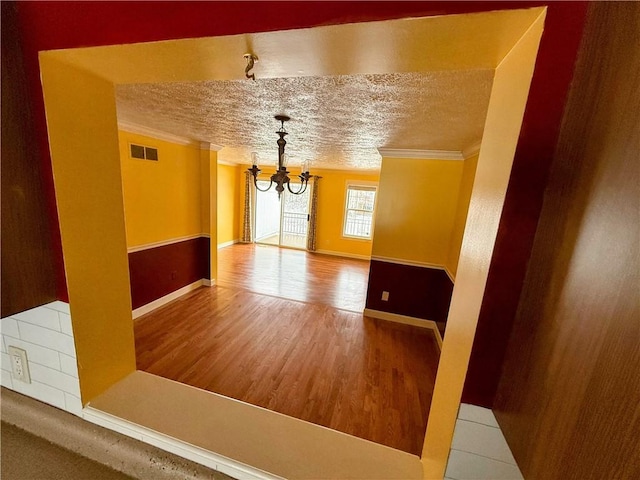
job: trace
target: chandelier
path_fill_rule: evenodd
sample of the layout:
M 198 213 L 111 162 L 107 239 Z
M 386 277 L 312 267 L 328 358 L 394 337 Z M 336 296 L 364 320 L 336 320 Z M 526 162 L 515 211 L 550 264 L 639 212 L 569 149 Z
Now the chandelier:
M 257 155 L 252 152 L 252 167 L 247 171 L 253 175 L 254 184 L 257 190 L 264 192 L 268 191 L 275 183 L 279 199 L 286 186 L 291 194 L 299 195 L 305 192 L 308 184 L 308 181 L 311 177 L 308 170 L 308 162 L 303 162 L 301 169 L 301 173 L 298 177 L 301 183 L 300 188 L 296 191 L 291 189 L 289 174 L 287 170 L 287 156 L 285 153 L 285 146 L 287 142 L 284 138 L 288 133 L 284 127 L 284 122 L 289 121 L 290 117 L 283 115 L 276 115 L 275 119 L 281 123 L 281 127 L 275 132 L 280 136 L 277 141 L 278 149 L 278 157 L 277 170 L 275 174 L 271 175 L 269 187 L 263 189 L 258 186 L 258 176 L 261 172 L 257 165 Z

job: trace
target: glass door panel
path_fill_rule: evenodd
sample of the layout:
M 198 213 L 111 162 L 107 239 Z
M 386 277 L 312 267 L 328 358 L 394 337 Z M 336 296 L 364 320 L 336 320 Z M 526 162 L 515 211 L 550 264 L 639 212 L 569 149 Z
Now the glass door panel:
M 274 245 L 279 245 L 280 239 L 281 207 L 277 192 L 273 188 L 265 192 L 257 190 L 255 214 L 255 239 L 256 243 L 260 243 Z M 258 186 L 263 189 L 269 187 L 269 182 L 263 181 L 258 181 Z
M 308 187 L 304 194 L 297 195 L 291 194 L 286 189 L 283 196 L 282 215 L 282 219 L 280 231 L 280 245 L 295 248 L 305 249 L 307 242 L 308 220 L 310 191 L 311 187 Z M 292 190 L 296 191 L 300 188 L 300 184 L 292 184 Z

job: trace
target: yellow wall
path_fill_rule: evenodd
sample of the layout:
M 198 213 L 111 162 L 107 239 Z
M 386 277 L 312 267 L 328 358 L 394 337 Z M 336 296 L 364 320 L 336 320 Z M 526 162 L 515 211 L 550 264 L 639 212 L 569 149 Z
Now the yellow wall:
M 360 173 L 338 170 L 314 169 L 313 173 L 321 176 L 318 206 L 318 233 L 317 252 L 362 257 L 377 256 L 445 266 L 456 265 L 462 238 L 477 156 L 464 161 L 383 158 L 383 173 Z M 379 184 L 376 209 L 373 241 L 342 237 L 347 183 Z M 238 209 L 236 228 L 241 229 L 244 188 L 244 172 L 249 166 L 238 167 Z
M 315 169 L 313 173 L 322 177 L 319 184 L 318 211 L 317 238 L 317 251 L 322 252 L 367 257 L 371 256 L 372 244 L 371 240 L 349 238 L 342 236 L 346 199 L 346 189 L 348 183 L 354 183 L 363 182 L 367 184 L 373 183 L 377 185 L 379 180 L 379 173 L 360 174 L 337 170 L 323 170 Z
M 181 145 L 125 131 L 119 131 L 119 140 L 126 223 L 127 243 L 129 247 L 138 246 L 160 241 L 199 234 L 203 232 L 201 217 L 201 186 L 200 149 L 192 146 Z M 157 148 L 159 161 L 132 159 L 129 152 L 129 142 Z
M 199 151 L 199 160 L 201 172 L 200 182 L 202 195 L 200 199 L 201 203 L 201 221 L 203 228 L 203 233 L 207 234 L 210 238 L 209 247 L 210 274 L 209 280 L 214 281 L 217 277 L 217 253 L 218 223 L 217 219 L 218 209 L 218 184 L 217 177 L 218 173 L 217 150 L 213 150 L 206 148 Z
M 222 244 L 233 241 L 237 241 L 240 237 L 241 205 L 243 205 L 243 199 L 241 193 L 241 179 L 243 179 L 240 166 L 234 166 L 218 164 L 218 179 L 217 183 L 218 187 L 218 209 L 217 224 L 218 228 L 217 237 L 217 244 Z
M 368 258 L 371 256 L 372 240 L 347 238 L 342 236 L 347 184 L 361 182 L 378 185 L 379 173 L 358 173 L 340 170 L 330 170 L 313 168 L 311 173 L 322 177 L 319 184 L 317 239 L 317 251 L 321 253 Z M 245 182 L 244 173 L 249 166 L 244 165 L 239 168 L 239 216 L 237 224 L 241 233 L 243 217 Z M 268 174 L 260 176 L 268 180 Z M 264 170 L 270 172 L 270 167 Z
M 383 157 L 372 254 L 374 256 L 444 266 L 449 256 L 451 235 L 453 230 L 460 184 L 463 171 L 463 161 L 387 158 Z
M 466 221 L 477 164 L 478 158 L 478 154 L 465 159 L 463 169 L 458 198 L 453 230 L 450 243 L 450 249 L 446 265 L 447 269 L 451 275 L 455 277 L 465 228 Z
M 41 57 L 41 71 L 57 203 L 66 276 L 78 363 L 82 402 L 85 403 L 136 369 L 129 277 L 123 207 L 123 198 L 114 90 L 111 83 L 79 69 L 45 57 Z
M 203 233 L 210 233 L 211 224 L 210 220 L 211 214 L 210 196 L 206 194 L 210 191 L 210 178 L 211 152 L 203 148 L 200 152 L 200 190 L 201 194 L 200 215 L 201 227 Z

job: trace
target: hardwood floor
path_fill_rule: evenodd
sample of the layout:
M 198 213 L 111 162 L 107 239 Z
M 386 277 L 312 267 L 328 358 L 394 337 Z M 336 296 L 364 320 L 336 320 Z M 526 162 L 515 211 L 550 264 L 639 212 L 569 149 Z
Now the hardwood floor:
M 261 272 L 257 269 L 253 279 L 248 279 L 249 273 L 243 273 L 241 278 L 233 280 L 228 276 L 224 286 L 199 289 L 136 320 L 135 329 L 137 360 L 139 369 L 402 450 L 420 455 L 437 367 L 439 350 L 432 331 L 373 319 L 323 303 L 304 303 L 253 292 L 230 285 L 260 285 Z M 340 286 L 317 286 L 307 299 L 333 299 L 342 297 L 331 293 Z M 277 256 L 283 267 L 297 261 L 306 253 L 288 250 Z M 323 268 L 339 277 L 338 266 L 344 259 L 327 258 Z M 306 264 L 323 260 L 322 256 L 309 255 Z M 316 271 L 310 274 L 315 278 L 322 275 Z
M 237 244 L 218 250 L 218 272 L 217 285 L 239 288 L 287 299 L 332 306 L 336 308 L 358 312 L 362 312 L 365 305 L 369 271 L 369 260 L 363 260 L 309 253 L 305 251 L 252 244 Z

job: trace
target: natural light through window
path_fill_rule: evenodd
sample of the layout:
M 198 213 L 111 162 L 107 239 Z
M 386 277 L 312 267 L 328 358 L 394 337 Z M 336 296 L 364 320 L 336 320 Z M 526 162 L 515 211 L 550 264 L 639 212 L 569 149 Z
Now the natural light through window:
M 366 239 L 371 239 L 373 226 L 373 216 L 376 194 L 376 187 L 365 185 L 347 185 L 345 212 L 343 231 L 344 237 L 350 237 Z

